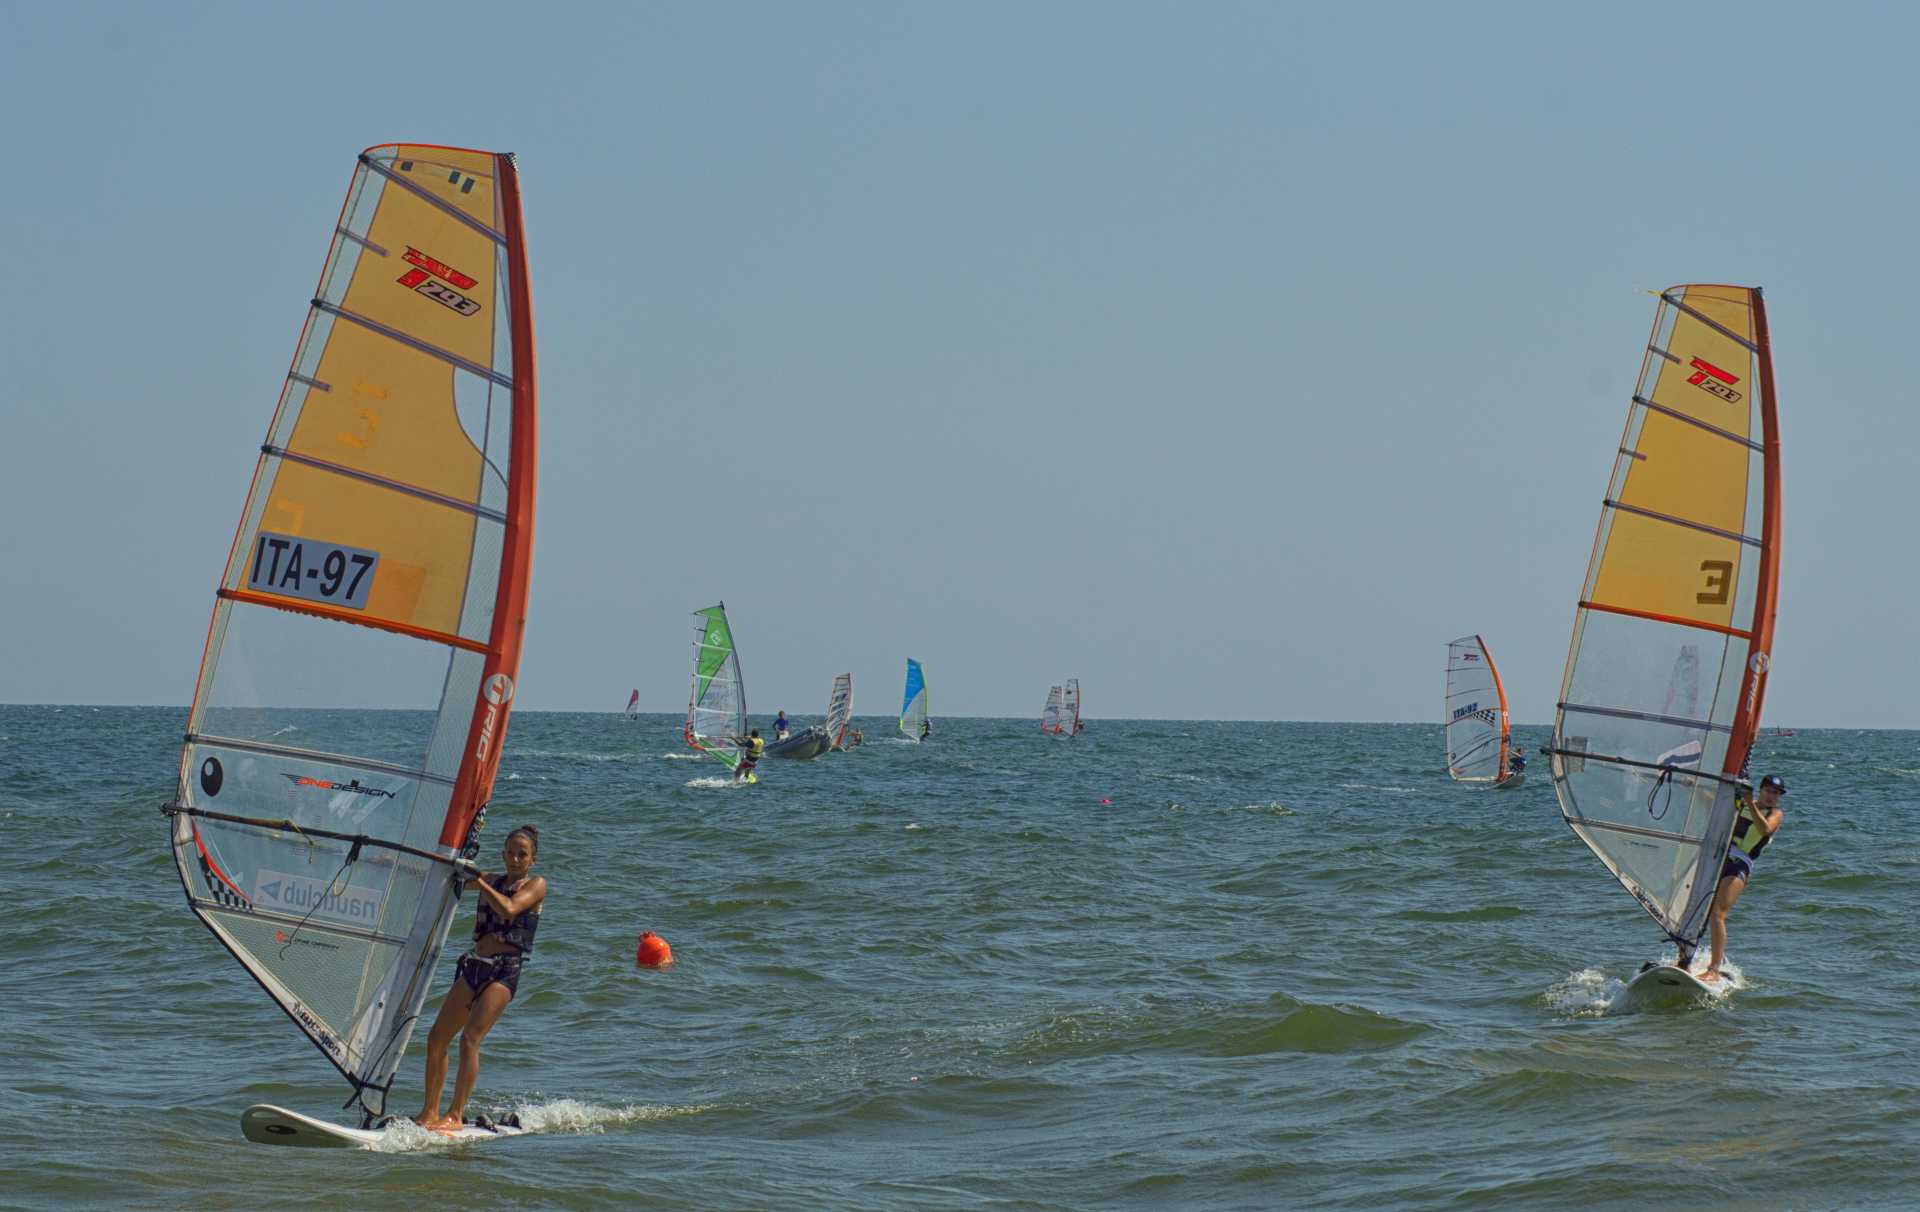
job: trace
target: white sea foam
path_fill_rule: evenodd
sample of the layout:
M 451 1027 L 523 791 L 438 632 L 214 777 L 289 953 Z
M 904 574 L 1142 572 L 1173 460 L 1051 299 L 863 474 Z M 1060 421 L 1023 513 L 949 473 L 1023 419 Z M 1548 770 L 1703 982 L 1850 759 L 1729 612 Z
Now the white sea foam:
M 1595 1017 L 1607 1015 L 1624 1006 L 1624 996 L 1628 987 L 1628 981 L 1607 974 L 1596 968 L 1586 968 L 1570 974 L 1549 988 L 1543 996 L 1549 1005 L 1560 1012 L 1576 1017 Z M 1709 1004 L 1720 1002 L 1734 992 L 1746 987 L 1742 970 L 1729 958 L 1722 963 L 1722 980 L 1710 988 L 1707 998 Z M 1706 956 L 1703 948 L 1694 961 L 1693 970 L 1696 974 L 1704 968 Z M 1671 951 L 1659 958 L 1661 963 L 1672 964 L 1677 958 L 1677 951 Z
M 690 780 L 684 785 L 691 788 L 726 789 L 741 785 L 731 778 L 702 777 Z
M 696 761 L 703 760 L 704 754 L 692 752 L 668 752 L 660 755 L 661 759 L 674 760 L 689 760 Z
M 1343 789 L 1380 791 L 1395 794 L 1411 794 L 1415 792 L 1416 788 L 1366 784 L 1360 783 L 1342 783 L 1338 785 Z
M 1625 988 L 1625 982 L 1608 976 L 1597 968 L 1586 968 L 1570 974 L 1545 992 L 1544 997 L 1549 1006 L 1562 1013 L 1578 1017 L 1596 1017 L 1606 1014 L 1613 1001 Z
M 529 1134 L 562 1132 L 603 1133 L 608 1127 L 696 1114 L 711 1109 L 711 1103 L 679 1107 L 635 1104 L 616 1107 L 602 1106 L 562 1097 L 550 1100 L 538 1099 L 512 1102 L 510 1110 Z M 389 1124 L 369 1147 L 374 1152 L 401 1153 L 437 1149 L 452 1149 L 485 1142 L 486 1138 L 455 1141 L 422 1128 L 403 1116 Z

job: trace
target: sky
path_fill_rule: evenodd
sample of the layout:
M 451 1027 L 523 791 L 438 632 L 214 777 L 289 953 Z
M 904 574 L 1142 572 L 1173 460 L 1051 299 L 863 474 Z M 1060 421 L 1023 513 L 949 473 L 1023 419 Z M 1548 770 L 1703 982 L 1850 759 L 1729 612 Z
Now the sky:
M 539 361 L 540 463 L 531 604 L 516 705 L 523 709 L 684 709 L 695 608 L 726 600 L 754 713 L 820 714 L 834 673 L 853 671 L 860 714 L 896 711 L 905 658 L 924 662 L 935 715 L 1037 715 L 1050 683 L 1079 676 L 1089 717 L 1436 720 L 1447 640 L 1480 632 L 1499 658 L 1517 721 L 1550 720 L 1600 505 L 1660 287 L 1724 281 L 1766 289 L 1780 401 L 1784 520 L 1781 594 L 1767 724 L 1916 728 L 1912 469 L 1920 425 L 1909 380 L 1920 170 L 1909 56 L 1920 18 L 1900 6 L 1411 4 L 42 4 L 0 0 L 0 111 L 10 187 L 0 193 L 0 610 L 7 635 L 0 701 L 182 705 L 190 698 L 216 582 L 358 151 L 402 139 L 519 154 Z

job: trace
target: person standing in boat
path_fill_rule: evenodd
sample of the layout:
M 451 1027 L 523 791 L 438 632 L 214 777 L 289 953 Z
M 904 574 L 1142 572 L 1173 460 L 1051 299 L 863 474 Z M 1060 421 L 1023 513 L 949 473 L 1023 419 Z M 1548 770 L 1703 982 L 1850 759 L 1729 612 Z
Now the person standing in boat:
M 1736 791 L 1736 822 L 1709 914 L 1711 945 L 1709 965 L 1700 977 L 1703 982 L 1719 981 L 1726 950 L 1726 917 L 1750 880 L 1759 855 L 1783 824 L 1784 811 L 1780 804 L 1786 790 L 1784 782 L 1777 774 L 1763 777 L 1751 802 L 1740 792 Z M 1683 954 L 1680 966 L 1685 967 L 1692 956 Z
M 777 713 L 774 723 L 775 741 L 786 741 L 789 736 L 790 726 L 783 709 Z
M 466 1104 L 477 1082 L 481 1043 L 514 997 L 524 963 L 530 955 L 547 889 L 545 878 L 529 874 L 537 856 L 538 832 L 534 825 L 521 825 L 508 834 L 502 849 L 503 875 L 478 874 L 469 884 L 479 896 L 472 946 L 457 962 L 455 980 L 429 1032 L 423 1105 L 414 1121 L 431 1130 L 451 1133 L 463 1127 Z M 440 1113 L 440 1098 L 448 1067 L 448 1049 L 456 1033 L 460 1037 L 459 1064 L 452 1104 L 445 1116 Z

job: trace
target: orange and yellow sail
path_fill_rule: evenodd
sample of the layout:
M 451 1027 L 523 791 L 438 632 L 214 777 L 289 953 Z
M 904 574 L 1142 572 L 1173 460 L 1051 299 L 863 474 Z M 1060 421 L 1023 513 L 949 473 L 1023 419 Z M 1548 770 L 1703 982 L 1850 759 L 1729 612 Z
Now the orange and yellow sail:
M 1761 713 L 1777 599 L 1780 525 L 1779 444 L 1768 329 L 1758 288 L 1688 284 L 1663 292 L 1618 451 L 1576 617 L 1550 752 L 1556 790 L 1567 822 L 1671 936 L 1690 941 L 1699 934 L 1733 822 L 1734 801 Z M 1701 690 L 1676 711 L 1672 685 L 1676 669 L 1698 667 Z
M 191 907 L 351 1083 L 370 1114 L 379 1111 L 422 1000 L 458 894 L 456 861 L 492 791 L 517 675 L 531 558 L 535 449 L 534 345 L 517 171 L 511 155 L 421 145 L 381 145 L 360 155 L 260 458 L 219 588 L 171 811 L 174 850 Z

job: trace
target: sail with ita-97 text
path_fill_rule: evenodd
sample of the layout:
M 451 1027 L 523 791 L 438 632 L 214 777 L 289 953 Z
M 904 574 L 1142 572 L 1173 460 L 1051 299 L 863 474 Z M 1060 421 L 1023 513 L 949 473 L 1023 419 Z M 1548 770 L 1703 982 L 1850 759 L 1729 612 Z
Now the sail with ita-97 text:
M 361 153 L 253 478 L 215 601 L 169 813 L 171 847 L 191 909 L 351 1084 L 368 1118 L 381 1113 L 458 902 L 462 867 L 494 785 L 518 672 L 532 544 L 535 452 L 535 358 L 517 170 L 510 154 L 396 143 Z

